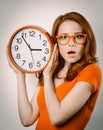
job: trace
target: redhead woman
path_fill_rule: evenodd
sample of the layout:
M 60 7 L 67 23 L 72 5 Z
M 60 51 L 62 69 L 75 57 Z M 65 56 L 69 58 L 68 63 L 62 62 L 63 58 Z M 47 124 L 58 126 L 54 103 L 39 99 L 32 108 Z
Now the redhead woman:
M 96 52 L 96 43 L 94 35 L 91 27 L 87 20 L 80 14 L 76 12 L 71 12 L 60 16 L 55 20 L 53 25 L 52 32 L 53 44 L 55 44 L 51 60 L 44 70 L 44 71 L 38 74 L 38 85 L 37 89 L 34 93 L 31 102 L 29 102 L 27 92 L 26 85 L 26 81 L 25 74 L 19 70 L 16 70 L 10 62 L 10 66 L 15 70 L 17 76 L 18 92 L 18 105 L 19 113 L 21 121 L 24 126 L 29 126 L 38 120 L 36 130 L 84 130 L 91 116 L 95 106 L 98 96 L 100 89 L 102 76 L 101 75 L 101 70 L 97 63 Z

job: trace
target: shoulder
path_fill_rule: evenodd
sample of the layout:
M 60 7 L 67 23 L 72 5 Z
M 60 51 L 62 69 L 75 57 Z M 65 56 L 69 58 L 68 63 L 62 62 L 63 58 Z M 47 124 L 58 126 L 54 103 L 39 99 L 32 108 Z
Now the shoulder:
M 79 76 L 83 75 L 82 76 L 85 75 L 86 76 L 86 74 L 88 75 L 89 73 L 90 75 L 98 75 L 101 76 L 101 68 L 98 65 L 94 64 L 87 65 L 83 70 L 82 69 L 80 73 Z M 82 75 L 82 74 L 84 74 Z
M 91 64 L 87 66 L 82 70 L 81 71 L 78 75 L 76 79 L 77 79 L 77 83 L 79 81 L 81 81 L 87 82 L 93 85 L 95 90 L 98 89 L 99 89 L 100 85 L 101 85 L 102 77 L 101 70 L 99 66 L 95 64 Z

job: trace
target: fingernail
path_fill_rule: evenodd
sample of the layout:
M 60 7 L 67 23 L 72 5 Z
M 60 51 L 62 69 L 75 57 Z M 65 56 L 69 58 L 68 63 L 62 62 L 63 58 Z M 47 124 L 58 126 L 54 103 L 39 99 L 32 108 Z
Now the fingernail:
M 57 45 L 59 44 L 55 43 L 55 47 L 59 46 Z

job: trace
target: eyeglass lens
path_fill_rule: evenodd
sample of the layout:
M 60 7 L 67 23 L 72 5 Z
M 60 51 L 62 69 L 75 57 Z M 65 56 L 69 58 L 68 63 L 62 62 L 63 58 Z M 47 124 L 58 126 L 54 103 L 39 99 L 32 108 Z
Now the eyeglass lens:
M 57 37 L 59 38 L 57 38 L 59 43 L 61 44 L 65 44 L 69 43 L 70 39 L 72 38 L 75 43 L 80 44 L 84 44 L 86 39 L 86 34 L 77 34 L 72 36 L 66 35 L 61 35 Z

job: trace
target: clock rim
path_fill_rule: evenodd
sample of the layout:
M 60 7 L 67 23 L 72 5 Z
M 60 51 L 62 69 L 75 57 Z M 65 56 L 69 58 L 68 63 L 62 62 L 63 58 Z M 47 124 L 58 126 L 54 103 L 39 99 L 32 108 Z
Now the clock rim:
M 13 65 L 19 70 L 24 73 L 33 74 L 35 74 L 41 72 L 45 69 L 49 62 L 51 58 L 53 50 L 54 44 L 53 45 L 53 40 L 49 33 L 43 28 L 39 26 L 35 25 L 25 25 L 27 26 L 23 26 L 14 31 L 10 38 L 7 46 L 7 50 L 8 56 Z M 20 67 L 18 67 L 20 66 L 16 64 L 12 57 L 11 52 L 11 47 L 12 41 L 18 32 L 19 32 L 24 29 L 26 29 L 27 28 L 32 28 L 37 30 L 41 32 L 45 35 L 48 40 L 48 42 L 50 45 L 50 55 L 48 61 L 42 68 L 35 71 L 30 71 L 23 69 Z

